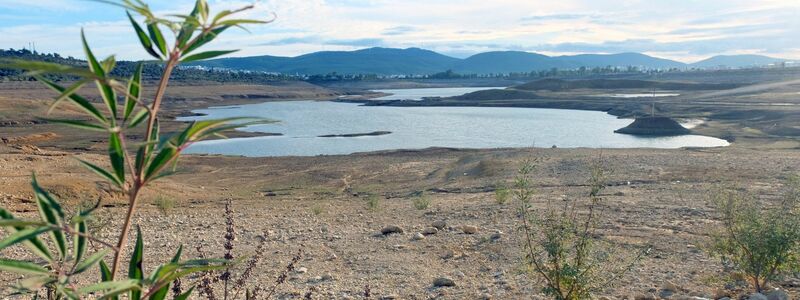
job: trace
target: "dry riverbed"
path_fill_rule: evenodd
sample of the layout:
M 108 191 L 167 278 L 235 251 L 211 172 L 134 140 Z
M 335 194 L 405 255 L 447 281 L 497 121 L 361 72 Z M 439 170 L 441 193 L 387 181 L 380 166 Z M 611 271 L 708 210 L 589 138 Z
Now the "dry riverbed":
M 185 257 L 199 257 L 198 245 L 206 256 L 223 256 L 224 204 L 231 198 L 237 231 L 235 254 L 249 257 L 262 237 L 267 239 L 263 259 L 250 283 L 269 287 L 299 249 L 305 253 L 285 284 L 278 287 L 280 298 L 299 298 L 313 287 L 315 299 L 361 299 L 367 284 L 374 299 L 539 299 L 542 283 L 523 272 L 516 202 L 497 203 L 493 190 L 497 183 L 510 183 L 522 161 L 535 156 L 539 160 L 534 179 L 538 191 L 534 200 L 538 208 L 567 199 L 585 199 L 590 166 L 599 161 L 609 171 L 608 186 L 604 189 L 599 237 L 616 245 L 625 254 L 648 248 L 652 250 L 628 274 L 597 294 L 614 299 L 667 296 L 671 299 L 734 297 L 748 292 L 744 283 L 724 273 L 718 260 L 709 256 L 706 247 L 709 233 L 719 222 L 707 200 L 719 185 L 737 184 L 757 192 L 767 201 L 778 201 L 784 178 L 798 172 L 800 157 L 795 141 L 775 139 L 761 145 L 736 143 L 727 148 L 662 150 L 654 149 L 512 149 L 478 150 L 436 149 L 312 157 L 251 158 L 193 155 L 181 161 L 178 174 L 156 183 L 145 194 L 135 220 L 145 233 L 146 270 L 169 259 L 179 244 L 187 246 Z M 110 241 L 126 208 L 124 201 L 72 158 L 104 162 L 102 136 L 91 136 L 45 124 L 29 123 L 46 108 L 47 93 L 33 92 L 33 100 L 15 105 L 8 93 L 0 94 L 0 113 L 8 120 L 22 121 L 13 126 L 0 127 L 0 136 L 8 140 L 0 145 L 0 206 L 9 208 L 21 216 L 36 217 L 29 184 L 31 172 L 36 172 L 41 182 L 72 209 L 84 201 L 103 200 L 99 236 Z M 785 278 L 776 285 L 799 297 L 800 279 Z M 21 247 L 1 252 L 0 257 L 23 257 Z M 414 208 L 420 194 L 431 203 L 426 209 Z M 2 272 L 0 282 L 10 285 L 19 279 Z M 434 287 L 438 278 L 451 279 L 454 286 Z M 369 209 L 367 202 L 373 194 L 379 199 L 377 209 Z M 175 114 L 188 108 L 169 108 Z M 156 202 L 173 204 L 170 209 Z

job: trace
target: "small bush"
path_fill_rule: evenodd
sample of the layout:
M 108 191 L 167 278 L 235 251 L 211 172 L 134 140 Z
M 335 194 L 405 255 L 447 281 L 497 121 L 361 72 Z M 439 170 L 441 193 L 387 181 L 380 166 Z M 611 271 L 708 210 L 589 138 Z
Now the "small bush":
M 722 224 L 712 235 L 711 253 L 718 257 L 727 270 L 741 272 L 750 280 L 757 292 L 763 291 L 769 282 L 780 275 L 800 270 L 798 253 L 800 253 L 800 180 L 794 176 L 787 185 L 788 189 L 778 204 L 770 207 L 765 207 L 754 194 L 734 188 L 725 188 L 713 193 L 712 203 L 722 218 Z
M 317 204 L 315 204 L 315 205 L 311 207 L 311 210 L 314 215 L 317 216 L 321 215 L 324 211 L 324 209 L 321 205 Z
M 523 245 L 525 257 L 524 262 L 530 273 L 545 283 L 543 293 L 558 300 L 569 300 L 590 299 L 593 292 L 605 287 L 614 282 L 633 266 L 646 251 L 626 262 L 626 258 L 620 255 L 626 251 L 620 251 L 609 243 L 597 238 L 596 227 L 601 199 L 600 193 L 605 187 L 603 170 L 599 167 L 591 169 L 590 188 L 588 204 L 573 200 L 556 203 L 549 203 L 548 207 L 542 211 L 534 210 L 532 202 L 535 191 L 530 178 L 536 168 L 533 162 L 528 160 L 520 169 L 515 184 L 514 197 L 519 201 Z
M 501 204 L 501 205 L 506 203 L 510 195 L 510 191 L 507 186 L 503 183 L 500 183 L 496 185 L 494 192 L 495 199 L 496 203 Z
M 171 211 L 175 206 L 175 202 L 173 198 L 162 196 L 158 196 L 153 202 L 153 203 L 159 211 L 161 213 L 165 216 L 169 216 L 169 215 Z
M 380 197 L 377 195 L 372 195 L 372 194 L 368 196 L 366 200 L 366 204 L 367 208 L 371 211 L 378 211 L 380 208 Z
M 418 196 L 414 197 L 412 200 L 414 207 L 418 210 L 424 210 L 428 208 L 432 202 L 429 196 L 428 196 L 423 193 Z

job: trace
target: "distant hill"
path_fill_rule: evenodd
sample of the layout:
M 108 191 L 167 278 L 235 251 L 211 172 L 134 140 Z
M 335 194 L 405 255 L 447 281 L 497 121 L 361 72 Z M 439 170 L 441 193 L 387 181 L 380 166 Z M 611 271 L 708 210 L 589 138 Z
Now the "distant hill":
M 430 74 L 446 70 L 459 61 L 459 59 L 443 55 L 432 51 L 416 48 L 401 49 L 385 48 L 370 48 L 354 51 L 328 51 L 316 52 L 295 57 L 257 56 L 251 57 L 217 59 L 193 64 L 208 67 L 221 67 L 235 69 L 293 74 L 326 74 L 335 72 L 342 74 Z
M 493 52 L 487 52 L 474 55 L 462 60 L 450 68 L 457 73 L 473 73 L 482 74 L 495 73 L 526 72 L 544 70 L 555 68 L 560 69 L 574 68 L 579 66 L 574 63 L 539 54 L 519 51 L 497 51 Z
M 401 49 L 376 47 L 352 51 L 328 51 L 316 52 L 294 57 L 262 56 L 227 58 L 198 62 L 190 65 L 289 74 L 315 75 L 335 73 L 344 74 L 411 75 L 427 75 L 451 70 L 461 74 L 498 74 L 503 73 L 540 71 L 554 69 L 568 69 L 604 67 L 626 67 L 631 66 L 645 69 L 688 68 L 711 68 L 723 65 L 734 68 L 743 67 L 761 66 L 784 60 L 754 55 L 717 56 L 692 64 L 687 64 L 672 60 L 654 57 L 639 53 L 599 54 L 589 54 L 558 56 L 549 56 L 535 53 L 519 51 L 497 51 L 481 53 L 462 59 L 452 57 L 428 50 L 416 48 Z
M 353 51 L 328 51 L 316 52 L 294 57 L 262 56 L 217 59 L 189 64 L 198 66 L 293 74 L 304 74 L 308 75 L 336 73 L 342 74 L 419 75 L 431 74 L 449 70 L 463 74 L 479 74 L 541 71 L 554 68 L 559 69 L 587 68 L 612 66 L 617 67 L 634 66 L 646 68 L 659 68 L 686 67 L 683 63 L 636 53 L 606 54 L 590 54 L 552 57 L 540 54 L 520 51 L 496 51 L 477 54 L 464 59 L 451 57 L 428 50 L 416 48 L 401 49 L 376 47 Z
M 777 63 L 786 62 L 791 60 L 770 57 L 761 55 L 718 55 L 707 59 L 699 61 L 690 65 L 690 66 L 700 68 L 708 68 L 719 67 L 736 68 L 762 66 Z

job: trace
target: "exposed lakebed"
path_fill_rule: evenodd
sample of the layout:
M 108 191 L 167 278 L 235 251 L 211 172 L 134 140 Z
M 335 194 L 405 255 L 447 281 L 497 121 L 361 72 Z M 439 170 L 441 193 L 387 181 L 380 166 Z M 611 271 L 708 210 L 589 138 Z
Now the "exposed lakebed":
M 409 107 L 363 106 L 359 104 L 321 101 L 287 101 L 225 107 L 216 107 L 193 111 L 204 115 L 180 118 L 185 121 L 244 116 L 261 117 L 281 121 L 277 123 L 249 126 L 241 130 L 251 132 L 282 133 L 282 135 L 206 141 L 195 144 L 187 150 L 191 153 L 198 153 L 255 156 L 298 156 L 331 155 L 395 149 L 419 149 L 432 147 L 476 148 L 547 147 L 636 148 L 715 147 L 729 145 L 726 141 L 711 137 L 692 135 L 661 137 L 642 137 L 613 133 L 618 129 L 630 124 L 632 120 L 619 119 L 603 112 L 556 109 L 486 107 Z

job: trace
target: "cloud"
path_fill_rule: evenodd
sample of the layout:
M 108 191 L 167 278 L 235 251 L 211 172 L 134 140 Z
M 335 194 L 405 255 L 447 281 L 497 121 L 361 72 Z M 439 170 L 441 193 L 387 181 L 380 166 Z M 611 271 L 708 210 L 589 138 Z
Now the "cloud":
M 394 26 L 396 27 L 391 27 L 384 30 L 383 30 L 381 34 L 390 36 L 395 35 L 401 35 L 413 32 L 419 31 L 419 29 L 415 27 L 411 26 Z
M 325 41 L 325 44 L 332 45 L 352 46 L 359 47 L 372 47 L 384 45 L 384 40 L 379 38 L 362 38 L 358 39 L 341 39 L 331 40 Z

